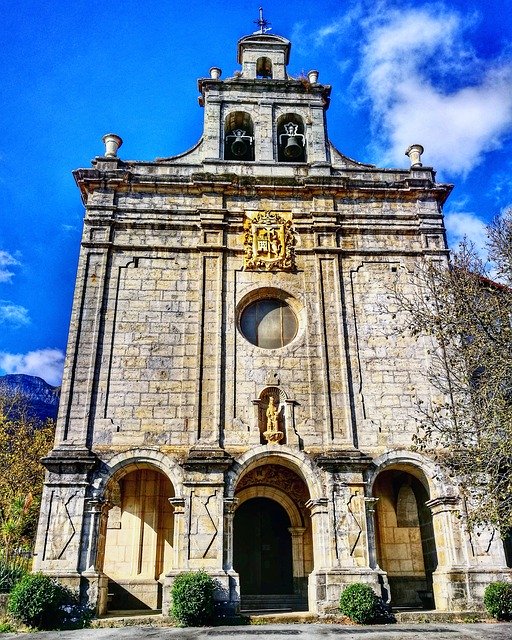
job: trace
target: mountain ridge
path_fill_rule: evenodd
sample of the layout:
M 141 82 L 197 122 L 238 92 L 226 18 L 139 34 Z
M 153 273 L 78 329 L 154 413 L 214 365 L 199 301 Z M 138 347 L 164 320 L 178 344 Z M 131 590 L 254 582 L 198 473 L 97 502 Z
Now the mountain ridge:
M 26 374 L 8 374 L 0 377 L 0 394 L 4 394 L 9 397 L 13 397 L 18 392 L 26 404 L 28 416 L 44 422 L 48 419 L 56 420 L 60 397 L 60 386 L 53 386 L 49 384 L 43 379 L 39 377 Z

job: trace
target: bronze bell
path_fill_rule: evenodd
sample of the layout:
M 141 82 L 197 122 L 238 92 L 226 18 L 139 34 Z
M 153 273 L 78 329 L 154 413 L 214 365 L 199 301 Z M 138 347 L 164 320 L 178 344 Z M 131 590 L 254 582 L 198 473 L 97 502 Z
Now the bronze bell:
M 246 142 L 243 140 L 242 135 L 235 135 L 235 139 L 232 143 L 230 148 L 232 153 L 235 157 L 240 157 L 244 156 L 247 152 L 248 148 Z
M 283 151 L 284 155 L 288 158 L 296 158 L 301 155 L 303 150 L 301 145 L 299 141 L 299 136 L 289 136 Z

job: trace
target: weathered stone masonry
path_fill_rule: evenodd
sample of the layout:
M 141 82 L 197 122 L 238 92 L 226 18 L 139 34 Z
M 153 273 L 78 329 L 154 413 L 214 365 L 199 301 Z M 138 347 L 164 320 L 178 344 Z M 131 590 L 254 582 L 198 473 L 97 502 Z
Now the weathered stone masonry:
M 478 606 L 486 583 L 507 574 L 501 541 L 489 531 L 472 540 L 463 529 L 457 492 L 429 460 L 411 450 L 417 402 L 435 397 L 424 374 L 428 366 L 428 343 L 395 331 L 397 310 L 390 307 L 389 291 L 422 258 L 447 259 L 442 206 L 452 186 L 436 183 L 433 169 L 421 166 L 419 144 L 409 148 L 410 169 L 381 169 L 345 158 L 328 140 L 325 116 L 331 87 L 317 83 L 317 72 L 296 80 L 286 74 L 291 43 L 279 36 L 257 33 L 238 41 L 239 75 L 222 81 L 217 68 L 198 82 L 205 116 L 203 137 L 193 149 L 179 156 L 149 162 L 125 161 L 116 156 L 121 139 L 106 135 L 106 154 L 74 173 L 86 210 L 55 448 L 46 459 L 47 474 L 37 545 L 36 568 L 78 587 L 99 609 L 168 608 L 173 577 L 182 570 L 204 569 L 221 582 L 217 600 L 225 608 L 280 605 L 325 612 L 337 606 L 342 584 L 366 581 L 395 604 L 423 605 L 448 610 Z

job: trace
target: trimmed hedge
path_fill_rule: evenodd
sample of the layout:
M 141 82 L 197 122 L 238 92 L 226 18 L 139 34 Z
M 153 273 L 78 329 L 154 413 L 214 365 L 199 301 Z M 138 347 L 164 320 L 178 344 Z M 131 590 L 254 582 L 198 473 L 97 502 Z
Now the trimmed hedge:
M 207 574 L 203 570 L 196 572 L 187 572 L 179 574 L 175 579 L 173 584 L 171 593 L 172 597 L 172 613 L 178 622 L 184 626 L 203 626 L 212 621 L 214 613 L 214 593 L 216 586 L 215 581 Z
M 87 607 L 80 606 L 78 595 L 69 588 L 63 585 L 56 580 L 40 573 L 26 575 L 14 586 L 9 597 L 8 611 L 14 619 L 30 627 L 38 629 L 82 628 L 88 625 L 92 616 L 92 611 Z
M 385 623 L 395 622 L 395 618 L 391 612 L 390 608 L 380 597 L 376 595 L 370 585 L 361 583 L 353 583 L 345 588 L 341 593 L 339 607 L 342 614 L 348 617 L 353 621 L 360 624 Z
M 488 613 L 495 618 L 499 620 L 512 620 L 512 583 L 499 581 L 490 584 L 486 587 L 484 595 L 484 604 Z

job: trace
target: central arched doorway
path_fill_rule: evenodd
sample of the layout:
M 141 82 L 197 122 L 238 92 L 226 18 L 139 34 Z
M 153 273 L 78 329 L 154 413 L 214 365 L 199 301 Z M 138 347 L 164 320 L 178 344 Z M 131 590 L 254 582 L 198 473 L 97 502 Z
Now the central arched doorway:
M 287 462 L 268 457 L 264 463 L 262 458 L 246 468 L 236 484 L 235 495 L 238 505 L 234 514 L 233 529 L 233 566 L 240 578 L 241 610 L 308 610 L 308 577 L 313 569 L 313 549 L 311 519 L 307 504 L 310 498 L 309 490 L 302 476 Z
M 235 514 L 234 523 L 234 568 L 239 573 L 241 595 L 293 594 L 292 550 L 289 517 L 284 508 L 275 501 L 268 498 L 252 498 L 242 504 Z

